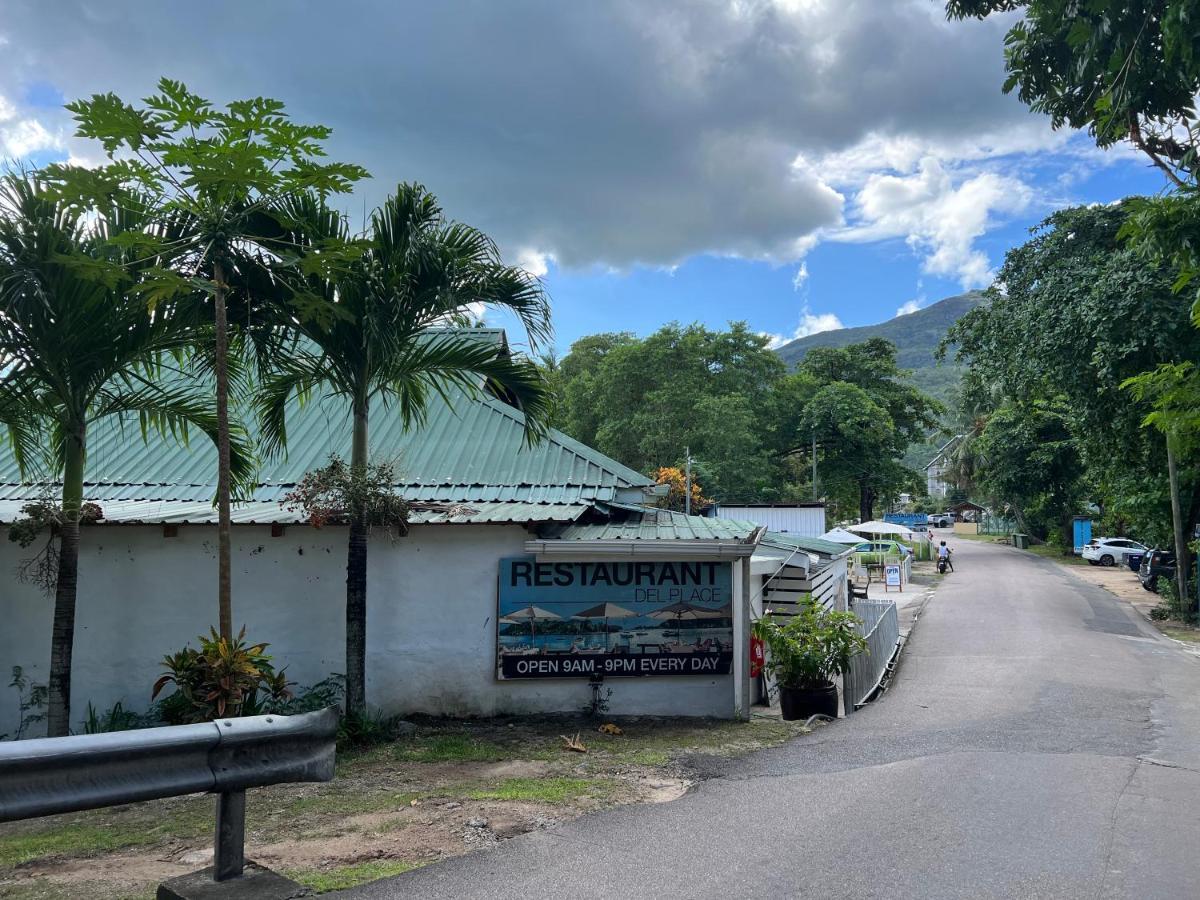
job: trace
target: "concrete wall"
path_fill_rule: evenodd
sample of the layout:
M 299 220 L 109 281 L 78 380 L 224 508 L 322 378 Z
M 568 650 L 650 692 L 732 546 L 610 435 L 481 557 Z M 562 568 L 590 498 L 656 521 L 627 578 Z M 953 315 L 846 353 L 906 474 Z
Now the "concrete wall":
M 373 537 L 369 552 L 368 703 L 387 712 L 457 715 L 577 711 L 591 700 L 586 680 L 496 681 L 495 672 L 497 565 L 502 556 L 521 555 L 528 532 L 516 525 L 415 526 L 409 536 L 394 543 Z M 107 526 L 85 529 L 82 542 L 71 713 L 79 729 L 89 700 L 102 712 L 120 699 L 128 709 L 146 709 L 161 658 L 206 631 L 216 618 L 216 529 L 212 526 L 179 526 L 177 537 L 164 537 L 161 526 Z M 289 678 L 304 686 L 344 669 L 344 592 L 345 528 L 289 527 L 282 537 L 271 537 L 269 526 L 234 526 L 234 620 L 254 641 L 267 640 L 276 662 L 287 666 Z M 18 583 L 10 573 L 31 551 L 0 540 L 0 734 L 13 732 L 17 726 L 16 692 L 6 688 L 12 666 L 21 665 L 32 682 L 46 683 L 53 605 L 35 586 Z M 610 679 L 612 714 L 732 716 L 734 703 L 731 675 L 690 678 Z

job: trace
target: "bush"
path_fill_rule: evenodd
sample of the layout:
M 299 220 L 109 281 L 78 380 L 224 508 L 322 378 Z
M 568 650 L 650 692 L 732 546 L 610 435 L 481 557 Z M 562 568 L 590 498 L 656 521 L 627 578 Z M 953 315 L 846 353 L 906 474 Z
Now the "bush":
M 1162 577 L 1157 579 L 1157 589 L 1162 599 L 1158 609 L 1164 610 L 1163 619 L 1169 618 L 1192 623 L 1196 617 L 1195 613 L 1185 607 L 1184 603 L 1180 600 L 1176 584 L 1173 579 Z
M 247 644 L 244 627 L 235 639 L 228 641 L 211 628 L 209 637 L 199 636 L 199 650 L 189 647 L 164 657 L 163 664 L 167 671 L 154 685 L 152 699 L 156 698 L 166 685 L 174 683 L 179 700 L 175 701 L 172 712 L 184 723 L 204 722 L 227 716 L 255 715 L 268 706 L 286 700 L 291 695 L 284 671 L 276 672 L 265 652 L 267 644 Z
M 117 701 L 111 708 L 102 714 L 97 711 L 91 702 L 88 703 L 84 727 L 84 734 L 95 734 L 155 727 L 164 724 L 157 707 L 153 706 L 145 713 L 139 713 L 125 708 L 122 701 Z
M 866 641 L 858 630 L 859 618 L 850 612 L 828 612 L 810 594 L 800 601 L 798 613 L 784 620 L 769 613 L 753 625 L 753 634 L 764 642 L 770 653 L 766 666 L 782 687 L 793 688 L 819 687 L 846 671 L 853 657 L 867 648 Z
M 271 699 L 261 704 L 261 711 L 284 715 L 301 714 L 331 707 L 337 709 L 340 717 L 337 738 L 338 750 L 361 749 L 393 741 L 397 738 L 401 719 L 395 716 L 386 716 L 381 713 L 351 714 L 344 713 L 345 680 L 343 675 L 334 674 L 310 686 L 298 688 L 291 697 L 279 700 Z

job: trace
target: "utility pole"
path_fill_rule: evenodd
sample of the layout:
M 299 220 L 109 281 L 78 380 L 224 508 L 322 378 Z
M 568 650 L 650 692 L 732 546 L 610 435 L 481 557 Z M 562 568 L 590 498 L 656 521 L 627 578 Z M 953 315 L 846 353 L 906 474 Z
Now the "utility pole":
M 812 434 L 812 497 L 813 501 L 817 501 L 818 497 L 817 480 L 817 466 L 816 443 L 815 429 Z
M 1174 538 L 1176 553 L 1176 590 L 1180 605 L 1184 612 L 1192 612 L 1192 599 L 1188 591 L 1187 581 L 1188 575 L 1188 550 L 1187 537 L 1184 532 L 1177 466 L 1174 453 L 1174 434 L 1169 430 L 1166 435 L 1166 444 L 1169 484 L 1171 500 Z
M 685 514 L 691 515 L 691 466 L 690 447 L 685 447 Z

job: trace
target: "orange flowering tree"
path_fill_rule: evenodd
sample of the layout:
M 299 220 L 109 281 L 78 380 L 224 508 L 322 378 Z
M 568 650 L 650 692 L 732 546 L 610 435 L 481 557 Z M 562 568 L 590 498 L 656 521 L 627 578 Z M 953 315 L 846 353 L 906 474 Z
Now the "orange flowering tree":
M 657 484 L 669 484 L 669 493 L 659 502 L 662 507 L 681 512 L 685 510 L 686 484 L 686 476 L 684 470 L 678 467 L 660 467 L 653 476 Z M 691 482 L 691 512 L 699 513 L 712 504 L 712 500 L 704 496 L 701 487 L 693 474 Z

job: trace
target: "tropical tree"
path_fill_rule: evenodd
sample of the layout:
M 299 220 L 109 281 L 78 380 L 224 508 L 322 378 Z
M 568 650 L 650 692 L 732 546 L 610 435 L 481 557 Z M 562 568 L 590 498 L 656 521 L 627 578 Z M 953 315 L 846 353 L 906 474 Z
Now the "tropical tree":
M 1168 190 L 1154 198 L 1142 198 L 1130 203 L 1133 214 L 1121 233 L 1136 250 L 1155 261 L 1167 261 L 1174 270 L 1173 290 L 1192 289 L 1192 322 L 1200 327 L 1200 244 L 1194 238 L 1200 226 L 1200 121 L 1196 114 L 1196 99 L 1200 91 L 1200 31 L 1195 27 L 1200 5 L 1196 0 L 1090 0 L 1087 4 L 1062 0 L 949 0 L 945 7 L 950 18 L 985 18 L 991 15 L 1018 13 L 1006 36 L 1006 92 L 1016 89 L 1022 102 L 1050 116 L 1052 126 L 1086 129 L 1102 148 L 1126 141 L 1162 172 Z M 1200 371 L 1182 373 L 1166 369 L 1159 376 L 1157 403 L 1177 407 L 1200 392 Z M 1175 472 L 1181 463 L 1176 454 L 1181 425 L 1173 425 L 1165 443 L 1168 470 Z M 1174 537 L 1180 574 L 1187 568 L 1186 536 L 1177 526 Z M 1171 505 L 1178 511 L 1184 504 L 1172 475 Z
M 137 260 L 153 256 L 159 264 L 142 269 L 143 291 L 150 304 L 183 297 L 202 298 L 213 323 L 209 345 L 215 376 L 218 449 L 217 497 L 218 517 L 218 612 L 220 636 L 233 640 L 231 586 L 231 434 L 229 418 L 229 300 L 241 287 L 244 300 L 256 299 L 245 288 L 260 277 L 264 256 L 278 255 L 276 211 L 282 202 L 301 193 L 344 193 L 367 172 L 357 165 L 323 162 L 323 144 L 331 132 L 326 126 L 298 124 L 289 118 L 281 101 L 259 97 L 230 103 L 222 110 L 177 82 L 163 78 L 158 92 L 138 108 L 109 93 L 67 104 L 78 124 L 77 136 L 99 140 L 112 162 L 94 170 L 59 164 L 45 170 L 63 198 L 84 208 L 106 205 L 116 193 L 130 189 L 142 193 L 150 217 L 157 222 L 183 223 L 183 229 L 144 231 L 136 236 Z M 310 265 L 337 265 L 345 248 L 329 245 L 323 254 L 310 256 Z M 321 309 L 299 309 L 305 316 L 322 315 Z
M 162 262 L 135 249 L 156 221 L 153 208 L 137 196 L 120 195 L 86 215 L 47 194 L 44 184 L 18 173 L 0 179 L 0 413 L 23 474 L 62 478 L 61 508 L 48 518 L 59 532 L 47 718 L 49 735 L 60 736 L 69 732 L 71 673 L 78 576 L 79 533 L 89 428 L 107 418 L 139 420 L 143 433 L 148 427 L 186 439 L 191 426 L 216 439 L 219 427 L 203 381 L 161 378 L 164 367 L 173 365 L 196 340 L 199 321 L 183 297 L 163 298 L 153 310 L 136 290 L 139 276 Z M 250 465 L 240 447 L 231 445 L 231 472 L 244 475 Z M 164 231 L 155 237 L 168 242 L 172 236 Z
M 946 339 L 972 367 L 964 383 L 964 401 L 974 405 L 975 418 L 982 421 L 1014 397 L 1024 401 L 1015 409 L 1035 411 L 1034 400 L 1066 399 L 1063 417 L 1088 475 L 1089 489 L 1112 524 L 1133 526 L 1140 537 L 1159 543 L 1174 540 L 1186 563 L 1184 536 L 1200 518 L 1200 469 L 1194 454 L 1187 454 L 1189 418 L 1150 415 L 1152 399 L 1159 409 L 1189 409 L 1187 386 L 1195 371 L 1184 364 L 1200 357 L 1200 335 L 1173 290 L 1175 273 L 1167 261 L 1148 258 L 1119 237 L 1138 207 L 1136 199 L 1118 204 L 1063 209 L 1041 222 L 1027 242 L 1009 251 L 997 277 L 1004 290 L 989 290 L 989 303 L 976 307 L 951 328 Z M 1136 396 L 1121 388 L 1126 382 L 1149 387 Z M 1161 366 L 1164 377 L 1138 377 Z M 1163 426 L 1165 438 L 1142 425 Z
M 723 332 L 697 325 L 668 324 L 642 340 L 627 333 L 598 334 L 579 339 L 561 361 L 558 374 L 563 396 L 564 431 L 616 458 L 632 468 L 649 473 L 661 467 L 681 464 L 689 446 L 707 477 L 704 483 L 715 500 L 750 500 L 773 481 L 762 439 L 769 421 L 769 402 L 774 383 L 785 374 L 785 366 L 767 346 L 767 339 L 750 331 L 744 323 L 736 322 Z
M 900 461 L 910 443 L 923 441 L 936 422 L 941 405 L 901 380 L 905 373 L 897 365 L 895 345 L 885 339 L 873 338 L 861 343 L 842 347 L 815 347 L 806 354 L 787 389 L 793 396 L 808 396 L 787 427 L 778 432 L 778 440 L 802 453 L 811 439 L 819 450 L 818 475 L 823 493 L 845 504 L 857 500 L 857 513 L 863 521 L 872 518 L 877 501 L 919 488 L 919 476 Z
M 280 318 L 291 318 L 300 341 L 279 359 L 276 371 L 263 382 L 259 402 L 265 453 L 278 452 L 286 442 L 286 413 L 292 399 L 323 391 L 345 399 L 352 419 L 351 475 L 365 480 L 369 463 L 369 417 L 374 400 L 393 404 L 406 425 L 420 424 L 432 397 L 450 398 L 457 391 L 476 396 L 486 389 L 501 393 L 523 411 L 527 440 L 537 440 L 551 409 L 551 397 L 542 372 L 533 361 L 517 358 L 468 327 L 483 306 L 515 313 L 535 348 L 551 336 L 549 304 L 540 282 L 520 268 L 504 265 L 494 243 L 477 229 L 447 219 L 433 195 L 420 185 L 404 184 L 372 215 L 364 253 L 333 277 L 312 273 L 286 297 Z M 346 593 L 346 703 L 348 712 L 361 714 L 365 709 L 365 667 L 368 521 L 362 502 L 350 508 Z M 291 199 L 284 207 L 289 242 L 299 248 L 299 270 L 305 270 L 304 257 L 350 239 L 343 218 L 315 197 L 308 195 Z M 306 295 L 324 298 L 337 313 L 330 318 L 291 314 L 287 306 Z

